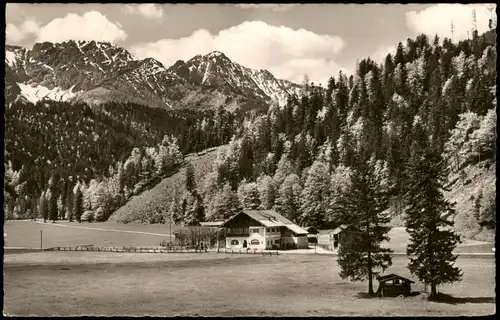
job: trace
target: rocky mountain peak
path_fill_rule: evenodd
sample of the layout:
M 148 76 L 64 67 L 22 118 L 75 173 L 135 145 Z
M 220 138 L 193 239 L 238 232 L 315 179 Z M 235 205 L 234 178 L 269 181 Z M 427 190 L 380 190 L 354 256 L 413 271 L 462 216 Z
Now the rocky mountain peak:
M 38 42 L 30 49 L 6 45 L 6 68 L 9 67 L 10 82 L 14 89 L 18 83 L 21 92 L 31 101 L 37 101 L 43 98 L 59 99 L 81 99 L 94 102 L 113 100 L 129 100 L 153 106 L 168 106 L 213 108 L 231 102 L 234 108 L 252 101 L 262 105 L 277 99 L 284 104 L 288 95 L 298 92 L 298 85 L 278 80 L 268 70 L 252 70 L 232 61 L 222 52 L 214 51 L 204 55 L 198 55 L 186 61 L 179 60 L 167 68 L 154 58 L 138 59 L 123 48 L 107 42 L 70 40 L 62 43 Z

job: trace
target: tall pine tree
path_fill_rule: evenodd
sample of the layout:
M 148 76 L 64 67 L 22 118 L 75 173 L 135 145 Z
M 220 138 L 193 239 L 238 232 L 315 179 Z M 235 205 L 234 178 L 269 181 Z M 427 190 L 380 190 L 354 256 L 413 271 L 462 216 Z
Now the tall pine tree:
M 420 280 L 431 285 L 431 292 L 430 299 L 437 299 L 437 286 L 444 283 L 450 283 L 461 280 L 463 274 L 459 268 L 454 266 L 457 256 L 452 254 L 461 239 L 451 229 L 454 223 L 445 217 L 454 215 L 454 209 L 452 204 L 444 198 L 443 193 L 446 177 L 445 161 L 432 149 L 428 147 L 426 136 L 422 133 L 421 138 L 413 142 L 411 159 L 408 166 L 409 176 L 409 189 L 406 195 L 406 216 L 405 220 L 406 229 L 410 236 L 407 253 L 411 257 L 408 265 L 409 271 Z M 415 131 L 423 131 L 417 123 Z
M 381 247 L 382 241 L 389 241 L 388 233 L 390 229 L 388 225 L 390 218 L 387 212 L 388 203 L 387 194 L 382 186 L 381 178 L 375 172 L 374 167 L 368 163 L 360 161 L 351 174 L 351 181 L 345 193 L 336 202 L 336 210 L 340 210 L 341 222 L 350 226 L 346 233 L 341 235 L 345 240 L 341 240 L 338 256 L 338 262 L 341 268 L 340 276 L 344 279 L 348 278 L 352 281 L 361 281 L 368 280 L 368 293 L 373 295 L 373 278 L 378 274 L 380 269 L 383 271 L 392 265 L 391 249 Z
M 81 222 L 81 218 L 83 214 L 83 194 L 79 184 L 78 182 L 75 188 L 74 203 L 73 207 L 74 213 L 73 215 L 76 220 L 76 221 Z

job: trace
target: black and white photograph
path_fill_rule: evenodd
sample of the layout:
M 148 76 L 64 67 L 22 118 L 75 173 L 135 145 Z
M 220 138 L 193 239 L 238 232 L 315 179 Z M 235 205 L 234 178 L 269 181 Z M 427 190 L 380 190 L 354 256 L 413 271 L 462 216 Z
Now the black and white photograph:
M 5 3 L 4 160 L 3 314 L 10 317 L 27 316 L 279 317 L 484 316 L 496 314 L 496 125 L 497 7 L 495 3 L 396 3 L 346 4 L 322 3 L 19 3 Z

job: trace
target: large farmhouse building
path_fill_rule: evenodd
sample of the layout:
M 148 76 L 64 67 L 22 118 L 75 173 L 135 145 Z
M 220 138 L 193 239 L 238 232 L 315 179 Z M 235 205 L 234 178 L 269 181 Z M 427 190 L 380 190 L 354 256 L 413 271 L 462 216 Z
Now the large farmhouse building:
M 307 231 L 299 227 L 289 220 L 272 210 L 244 210 L 221 224 L 224 229 L 227 248 L 238 249 L 244 248 L 255 249 L 308 249 Z

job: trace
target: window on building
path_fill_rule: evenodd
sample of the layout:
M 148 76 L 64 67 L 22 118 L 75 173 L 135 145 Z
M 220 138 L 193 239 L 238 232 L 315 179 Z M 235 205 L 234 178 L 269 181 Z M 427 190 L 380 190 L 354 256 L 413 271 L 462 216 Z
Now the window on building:
M 253 245 L 259 245 L 260 244 L 259 240 L 255 239 L 251 240 L 250 244 Z
M 275 244 L 279 244 L 280 242 L 279 238 L 278 240 L 277 238 L 275 241 Z
M 271 232 L 273 232 L 271 230 L 273 229 L 271 228 L 267 228 L 266 231 L 270 233 Z
M 231 240 L 231 245 L 239 245 L 239 241 L 235 239 Z
M 252 228 L 251 231 L 251 233 L 259 233 L 259 229 L 257 228 Z

